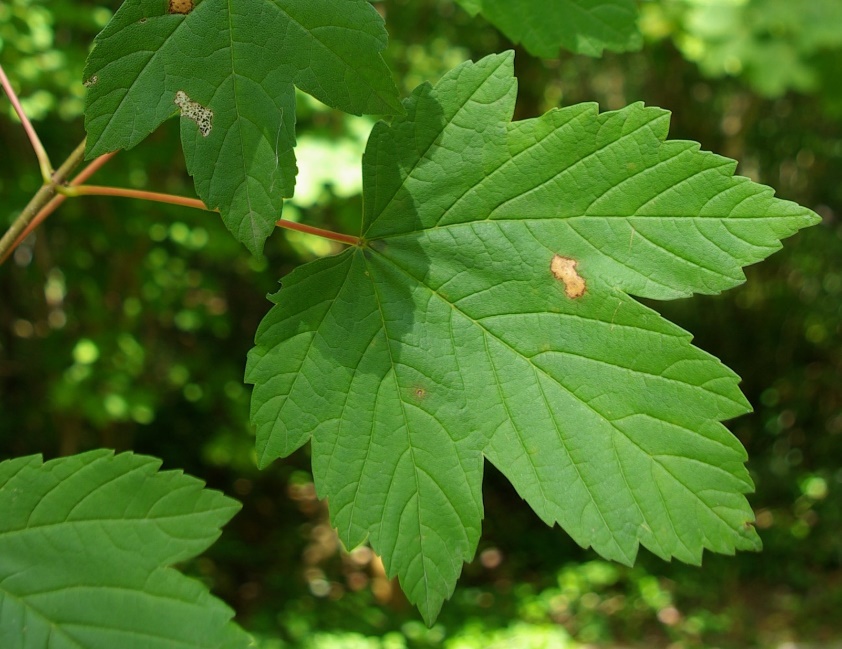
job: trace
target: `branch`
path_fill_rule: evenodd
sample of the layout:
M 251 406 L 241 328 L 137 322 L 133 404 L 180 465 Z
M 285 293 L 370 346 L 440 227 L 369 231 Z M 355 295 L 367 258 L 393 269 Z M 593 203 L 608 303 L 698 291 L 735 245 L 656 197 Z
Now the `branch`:
M 50 159 L 30 121 L 24 111 L 17 96 L 12 87 L 10 82 L 0 64 L 0 82 L 17 114 L 29 139 L 38 160 L 43 180 L 45 185 L 51 181 L 53 174 L 53 168 Z
M 29 235 L 33 231 L 66 200 L 67 196 L 62 194 L 55 196 L 45 205 L 40 210 L 26 227 L 17 237 L 11 247 L 0 255 L 0 265 L 2 265 L 14 251 Z M 80 185 L 88 179 L 118 152 L 114 151 L 100 156 L 89 164 L 70 182 L 70 186 Z
M 14 248 L 19 237 L 40 212 L 45 208 L 56 193 L 59 186 L 65 183 L 68 177 L 73 170 L 84 158 L 85 142 L 83 141 L 71 154 L 49 180 L 39 190 L 15 220 L 0 240 L 0 260 L 5 260 Z

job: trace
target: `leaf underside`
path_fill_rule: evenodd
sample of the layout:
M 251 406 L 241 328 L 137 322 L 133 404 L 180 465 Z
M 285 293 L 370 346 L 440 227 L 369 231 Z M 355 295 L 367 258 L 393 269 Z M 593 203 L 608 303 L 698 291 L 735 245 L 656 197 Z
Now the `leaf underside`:
M 619 52 L 639 49 L 643 41 L 637 27 L 637 8 L 634 0 L 456 0 L 472 14 L 480 13 L 515 43 L 522 43 L 529 53 L 546 58 L 555 58 L 561 48 L 577 53 L 598 57 L 605 49 Z
M 313 470 L 319 496 L 329 500 L 332 521 L 347 548 L 368 541 L 430 623 L 477 547 L 483 513 L 481 490 L 483 455 L 500 469 L 545 522 L 560 524 L 578 543 L 616 561 L 632 563 L 641 544 L 660 557 L 699 564 L 704 548 L 723 553 L 760 548 L 745 494 L 752 489 L 741 444 L 719 422 L 750 411 L 734 373 L 692 344 L 690 335 L 629 296 L 670 299 L 697 293 L 714 294 L 744 282 L 743 268 L 780 248 L 779 240 L 818 219 L 811 211 L 775 198 L 771 189 L 734 176 L 735 162 L 699 150 L 697 143 L 666 140 L 669 113 L 639 104 L 601 114 L 594 103 L 553 110 L 539 118 L 511 123 L 516 93 L 511 53 L 459 66 L 433 87 L 423 84 L 406 102 L 406 116 L 374 127 L 364 159 L 363 245 L 298 268 L 286 278 L 258 332 L 245 377 L 255 385 L 251 409 L 263 466 L 312 440 Z
M 0 644 L 4 649 L 84 647 L 90 649 L 236 648 L 249 646 L 249 637 L 230 621 L 234 613 L 197 581 L 188 578 L 167 566 L 195 557 L 217 539 L 220 527 L 239 509 L 239 504 L 217 492 L 205 489 L 200 481 L 175 471 L 158 472 L 160 460 L 126 453 L 116 456 L 105 449 L 43 463 L 39 455 L 0 462 Z
M 86 121 L 88 157 L 137 145 L 165 120 L 181 113 L 181 134 L 188 170 L 195 180 L 197 193 L 210 209 L 219 209 L 230 232 L 257 255 L 281 214 L 283 198 L 292 196 L 295 179 L 295 86 L 331 106 L 353 113 L 393 114 L 402 110 L 388 69 L 379 53 L 386 46 L 386 33 L 380 16 L 366 0 L 201 0 L 177 3 L 191 9 L 186 13 L 169 13 L 165 0 L 126 0 L 100 35 L 86 65 Z

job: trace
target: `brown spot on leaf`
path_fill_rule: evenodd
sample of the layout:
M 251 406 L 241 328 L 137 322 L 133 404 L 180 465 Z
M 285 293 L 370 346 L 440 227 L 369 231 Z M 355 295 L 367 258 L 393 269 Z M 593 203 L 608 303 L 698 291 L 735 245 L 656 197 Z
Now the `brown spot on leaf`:
M 551 260 L 550 269 L 554 277 L 563 283 L 565 288 L 565 292 L 568 298 L 575 299 L 582 297 L 586 291 L 586 282 L 578 273 L 576 269 L 578 263 L 576 260 L 556 254 Z
M 194 0 L 168 0 L 168 13 L 173 14 L 188 14 L 193 10 L 195 5 Z
M 424 398 L 426 396 L 426 392 L 423 388 L 419 387 L 418 387 L 414 390 L 414 394 L 416 398 L 420 400 Z
M 94 75 L 85 81 L 83 83 L 84 86 L 89 88 L 96 84 L 98 81 L 98 75 Z
M 210 134 L 212 127 L 213 111 L 191 100 L 185 92 L 179 90 L 175 96 L 174 102 L 181 110 L 181 116 L 195 121 L 202 135 L 206 137 Z

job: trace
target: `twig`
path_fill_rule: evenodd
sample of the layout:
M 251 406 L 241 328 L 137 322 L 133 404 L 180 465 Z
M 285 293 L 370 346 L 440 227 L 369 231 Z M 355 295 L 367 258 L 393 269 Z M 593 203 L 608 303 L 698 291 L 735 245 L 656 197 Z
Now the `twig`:
M 62 194 L 55 196 L 40 210 L 26 227 L 17 237 L 12 245 L 0 258 L 0 265 L 2 265 L 14 251 L 29 235 L 33 231 L 66 200 L 67 196 Z M 116 151 L 101 155 L 90 163 L 70 182 L 70 186 L 80 185 L 88 179 L 118 152 Z
M 85 142 L 83 141 L 63 163 L 47 182 L 38 191 L 0 239 L 0 260 L 5 260 L 13 249 L 18 238 L 35 218 L 47 205 L 54 196 L 59 186 L 66 182 L 67 178 L 73 170 L 84 158 Z

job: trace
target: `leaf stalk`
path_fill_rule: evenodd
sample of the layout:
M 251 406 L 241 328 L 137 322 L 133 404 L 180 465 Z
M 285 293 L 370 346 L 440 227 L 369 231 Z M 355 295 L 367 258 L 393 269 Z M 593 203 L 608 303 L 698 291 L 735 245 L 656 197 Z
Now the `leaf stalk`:
M 112 196 L 132 198 L 177 205 L 218 212 L 209 208 L 199 199 L 143 190 L 82 184 L 118 152 L 115 151 L 98 157 L 83 169 L 69 184 L 66 179 L 84 157 L 85 141 L 83 140 L 57 171 L 53 173 L 33 197 L 0 240 L 0 266 L 5 262 L 21 242 L 67 198 L 88 195 Z M 283 219 L 274 222 L 277 227 L 310 234 L 351 246 L 361 245 L 361 238 Z
M 190 207 L 215 212 L 220 210 L 208 208 L 201 200 L 192 198 L 151 191 L 102 186 L 82 185 L 78 186 L 59 188 L 59 192 L 67 196 L 93 195 L 125 197 Z M 309 234 L 335 241 L 346 245 L 355 246 L 360 245 L 361 241 L 358 237 L 283 219 L 278 219 L 275 224 L 277 227 Z
M 24 110 L 1 64 L 0 67 L 0 82 L 21 122 L 38 160 L 43 180 L 45 185 L 51 182 L 53 175 L 53 168 L 49 157 L 34 128 Z

